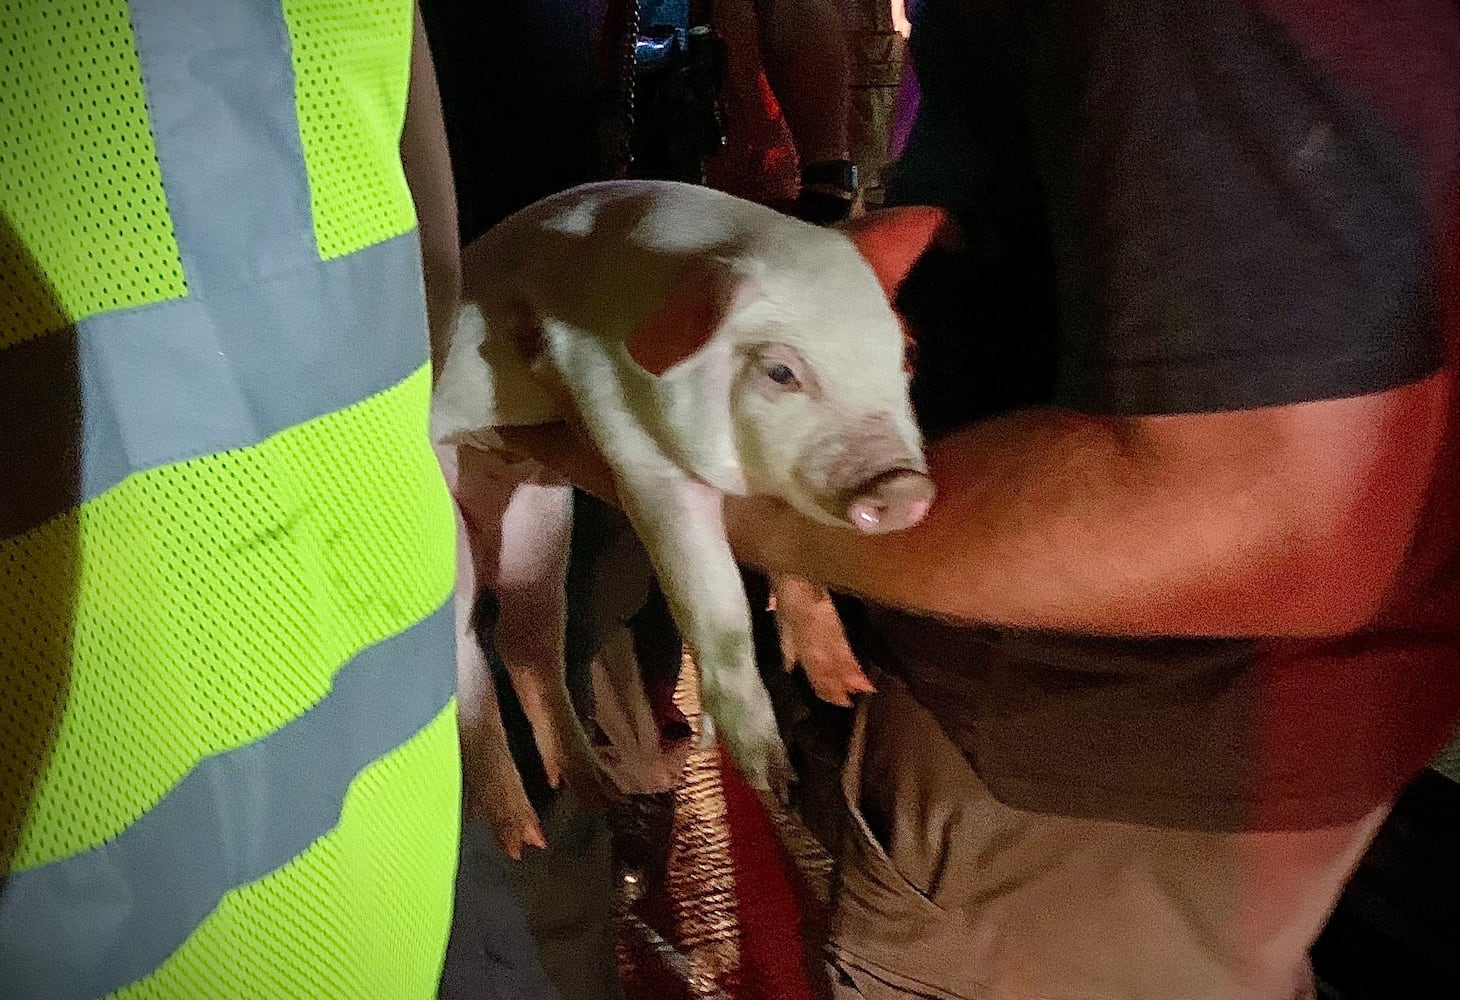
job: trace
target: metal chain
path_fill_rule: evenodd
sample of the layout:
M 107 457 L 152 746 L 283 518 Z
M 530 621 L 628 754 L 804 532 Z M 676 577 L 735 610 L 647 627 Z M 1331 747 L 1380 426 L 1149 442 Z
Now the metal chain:
M 624 21 L 623 25 L 621 75 L 619 90 L 619 125 L 613 170 L 613 176 L 620 179 L 628 177 L 633 163 L 633 144 L 636 110 L 635 103 L 636 95 L 635 76 L 636 62 L 635 55 L 640 23 L 641 10 L 639 0 L 624 0 Z

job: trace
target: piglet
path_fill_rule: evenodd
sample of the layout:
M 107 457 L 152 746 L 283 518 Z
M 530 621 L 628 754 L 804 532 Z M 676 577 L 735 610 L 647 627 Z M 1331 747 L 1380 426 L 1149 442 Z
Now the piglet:
M 908 394 L 902 329 L 886 294 L 913 260 L 890 253 L 862 255 L 886 228 L 932 230 L 942 219 L 925 208 L 879 213 L 876 221 L 839 230 L 816 227 L 712 189 L 670 182 L 618 181 L 586 185 L 543 200 L 507 219 L 465 250 L 464 305 L 433 400 L 432 435 L 439 445 L 500 451 L 494 428 L 569 420 L 580 424 L 612 470 L 620 502 L 649 554 L 672 612 L 701 669 L 701 704 L 750 785 L 783 795 L 791 774 L 768 696 L 756 670 L 747 601 L 723 525 L 722 502 L 726 493 L 775 495 L 810 519 L 871 534 L 904 529 L 923 518 L 934 496 Z M 527 708 L 550 775 L 567 771 L 569 785 L 603 786 L 562 682 L 561 638 L 554 649 L 509 635 L 499 622 L 498 647 Z M 559 597 L 566 553 L 558 548 L 539 561 L 522 591 L 525 607 L 553 588 Z M 537 506 L 536 535 L 555 537 L 571 515 L 569 492 L 560 486 Z M 519 582 L 478 561 L 478 583 L 496 589 L 504 612 Z M 560 636 L 560 618 L 542 621 Z M 472 499 L 457 487 L 464 510 Z

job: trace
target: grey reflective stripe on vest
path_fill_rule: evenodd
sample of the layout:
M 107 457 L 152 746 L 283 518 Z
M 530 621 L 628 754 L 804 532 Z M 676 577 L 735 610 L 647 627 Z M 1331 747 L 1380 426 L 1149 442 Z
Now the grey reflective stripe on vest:
M 337 824 L 347 789 L 360 771 L 413 736 L 443 710 L 455 688 L 451 672 L 430 667 L 453 662 L 453 608 L 450 601 L 435 614 L 393 638 L 364 650 L 336 675 L 332 692 L 299 718 L 255 742 L 202 760 L 159 803 L 107 845 L 10 876 L 0 897 L 0 997 L 33 1000 L 86 1000 L 104 996 L 148 974 L 169 957 L 229 890 L 264 877 L 286 863 Z
M 132 19 L 163 178 L 187 280 L 187 298 L 88 318 L 76 330 L 0 351 L 0 398 L 34 399 L 69 350 L 80 362 L 81 498 L 92 499 L 134 472 L 264 441 L 271 434 L 354 403 L 396 383 L 426 362 L 427 343 L 417 244 L 411 233 L 326 264 L 318 260 L 295 110 L 291 52 L 279 0 L 132 0 Z M 150 810 L 111 841 L 94 849 L 9 876 L 0 899 L 0 997 L 87 998 L 103 996 L 153 971 L 197 928 L 227 891 L 269 875 L 336 826 L 348 786 L 365 767 L 405 742 L 441 712 L 454 689 L 452 608 L 448 605 L 404 632 L 361 652 L 336 675 L 330 695 L 297 719 L 251 744 L 202 760 Z M 4 518 L 7 531 L 27 518 Z M 42 511 L 24 511 L 33 526 Z
M 0 506 L 0 537 L 18 535 L 51 519 L 81 501 L 94 499 L 135 472 L 258 443 L 281 430 L 338 410 L 399 383 L 424 363 L 423 302 L 414 291 L 420 283 L 419 246 L 412 232 L 329 263 L 299 268 L 272 281 L 266 298 L 253 289 L 233 289 L 99 315 L 83 321 L 76 328 L 33 339 L 0 352 L 0 399 L 33 415 L 31 424 L 0 422 L 0 454 L 26 455 L 29 437 L 54 448 L 74 445 L 79 408 L 81 451 L 79 485 L 54 482 L 28 492 L 8 492 Z
M 348 405 L 399 382 L 427 360 L 418 240 L 413 232 L 340 259 L 321 263 L 316 250 L 308 182 L 295 109 L 291 50 L 279 0 L 131 0 L 132 22 L 161 171 L 188 288 L 188 297 L 89 317 L 73 329 L 0 351 L 0 399 L 53 401 L 33 411 L 51 426 L 11 430 L 50 442 L 75 439 L 64 423 L 75 416 L 53 402 L 77 397 L 73 365 L 79 366 L 81 437 L 80 497 L 71 489 L 43 489 L 5 503 L 0 529 L 8 536 L 41 524 L 79 500 L 93 499 L 134 472 L 260 442 L 273 433 Z
M 406 234 L 326 264 L 315 263 L 273 280 L 266 300 L 251 289 L 235 289 L 97 315 L 71 328 L 0 350 L 0 399 L 32 419 L 0 421 L 0 455 L 38 454 L 34 467 L 54 466 L 57 448 L 73 447 L 80 424 L 80 483 L 52 482 L 27 492 L 7 491 L 0 503 L 0 537 L 15 536 L 109 490 L 131 474 L 264 441 L 269 435 L 333 412 L 397 384 L 425 363 L 425 334 L 418 334 L 425 305 L 419 296 L 420 256 L 415 234 Z
M 255 285 L 292 268 L 317 262 L 308 179 L 299 135 L 291 47 L 280 0 L 130 0 L 131 18 L 162 178 L 190 292 L 208 297 L 230 287 Z
M 397 384 L 424 363 L 425 340 L 413 336 L 422 323 L 424 304 L 414 291 L 419 285 L 419 248 L 414 234 L 407 234 L 327 264 L 316 263 L 275 279 L 263 297 L 254 288 L 232 289 L 83 320 L 78 335 L 83 410 L 82 499 L 93 499 L 133 472 L 258 443 L 286 428 L 338 410 Z

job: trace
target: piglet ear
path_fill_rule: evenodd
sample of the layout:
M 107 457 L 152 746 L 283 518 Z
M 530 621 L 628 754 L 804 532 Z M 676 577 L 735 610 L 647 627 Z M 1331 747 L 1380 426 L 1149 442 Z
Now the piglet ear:
M 652 374 L 658 376 L 694 356 L 710 341 L 734 309 L 743 292 L 742 281 L 728 265 L 708 264 L 692 266 L 680 275 L 667 297 L 630 334 L 625 344 L 627 352 L 636 363 Z
M 955 226 L 943 209 L 930 206 L 905 206 L 874 211 L 837 227 L 850 239 L 870 265 L 890 300 L 894 298 L 898 287 L 916 262 L 933 243 L 949 244 L 957 241 Z

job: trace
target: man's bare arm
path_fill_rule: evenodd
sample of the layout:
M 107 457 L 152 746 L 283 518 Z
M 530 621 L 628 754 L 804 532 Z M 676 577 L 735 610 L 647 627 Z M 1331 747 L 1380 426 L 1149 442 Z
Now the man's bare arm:
M 415 205 L 422 256 L 434 376 L 439 375 L 460 301 L 462 283 L 457 203 L 438 86 L 419 6 L 415 7 L 410 87 L 401 144 L 402 163 Z
M 1411 540 L 1430 477 L 1452 385 L 1444 372 L 1413 385 L 1362 397 L 1228 413 L 1170 417 L 1098 418 L 1049 409 L 1029 410 L 974 425 L 934 445 L 928 454 L 940 495 L 926 521 L 909 531 L 874 538 L 811 523 L 775 501 L 733 500 L 726 508 L 738 556 L 764 568 L 806 576 L 881 603 L 946 617 L 1009 626 L 1124 635 L 1332 635 L 1354 631 L 1373 617 Z M 600 495 L 612 487 L 589 449 L 562 430 L 537 428 L 516 432 L 511 443 Z
M 1450 391 L 1450 377 L 1438 374 L 1417 384 L 1369 396 L 1221 414 L 1103 420 L 1050 410 L 1026 411 L 969 428 L 931 448 L 930 459 L 941 494 L 926 522 L 903 534 L 864 539 L 808 524 L 771 505 L 753 502 L 734 506 L 732 531 L 738 547 L 749 561 L 806 575 L 887 604 L 1000 625 L 1128 635 L 1329 635 L 1350 632 L 1372 619 L 1411 540 L 1430 477 Z

